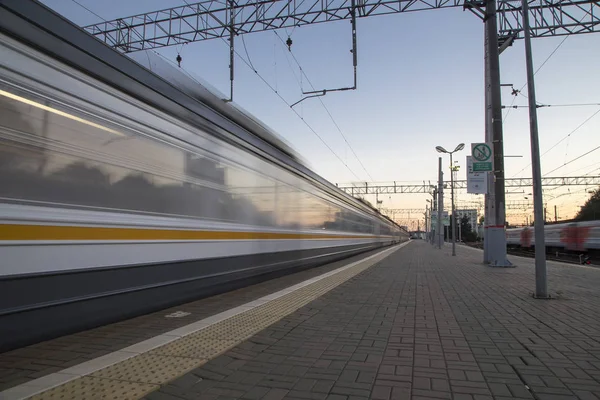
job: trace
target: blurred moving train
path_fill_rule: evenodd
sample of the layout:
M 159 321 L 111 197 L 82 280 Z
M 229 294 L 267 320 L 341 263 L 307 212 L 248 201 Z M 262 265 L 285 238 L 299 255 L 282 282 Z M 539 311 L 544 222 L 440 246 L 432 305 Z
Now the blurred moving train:
M 409 240 L 406 230 L 310 171 L 290 147 L 262 124 L 151 53 L 139 53 L 135 61 L 115 51 L 37 2 L 29 0 L 6 0 L 0 3 L 0 351 L 181 303 L 273 276 L 355 255 L 368 250 Z
M 548 253 L 564 253 L 585 254 L 595 258 L 600 254 L 600 220 L 594 221 L 575 222 L 546 225 L 544 226 L 545 238 L 545 245 Z M 535 234 L 533 226 L 520 228 L 506 229 L 507 244 L 509 247 L 526 249 L 535 247 Z

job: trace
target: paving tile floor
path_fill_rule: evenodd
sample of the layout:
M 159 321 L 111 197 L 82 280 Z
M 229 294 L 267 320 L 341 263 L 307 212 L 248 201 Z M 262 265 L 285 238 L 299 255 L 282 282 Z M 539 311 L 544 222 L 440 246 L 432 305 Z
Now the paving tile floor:
M 148 400 L 215 399 L 327 399 L 331 400 L 388 399 L 453 399 L 457 400 L 516 399 L 600 399 L 600 269 L 548 262 L 549 289 L 555 300 L 537 300 L 530 297 L 534 287 L 534 260 L 512 257 L 517 267 L 510 269 L 483 266 L 480 250 L 458 247 L 457 257 L 451 257 L 449 247 L 439 250 L 422 241 L 415 241 L 384 260 L 217 358 L 146 396 Z
M 302 271 L 226 293 L 206 298 L 153 313 L 58 338 L 0 354 L 0 392 L 4 390 L 93 359 L 124 348 L 142 341 L 246 303 L 340 267 L 376 252 L 372 251 L 361 255 L 315 268 Z M 165 316 L 180 311 L 188 314 L 179 318 L 166 318 Z

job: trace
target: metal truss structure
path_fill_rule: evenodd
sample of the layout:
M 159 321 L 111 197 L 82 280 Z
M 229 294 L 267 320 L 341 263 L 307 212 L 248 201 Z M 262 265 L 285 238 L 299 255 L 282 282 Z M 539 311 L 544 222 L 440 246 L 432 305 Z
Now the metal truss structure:
M 512 201 L 507 201 L 505 205 L 506 210 L 519 210 L 524 211 L 533 209 L 534 206 L 532 201 L 524 200 L 523 201 L 517 200 Z M 476 209 L 481 210 L 484 206 L 484 202 L 459 202 L 456 207 L 463 209 Z
M 529 3 L 529 23 L 532 37 L 540 37 L 575 34 L 585 33 L 600 32 L 600 1 L 568 1 L 536 0 Z M 520 39 L 523 31 L 522 24 L 521 1 L 498 1 L 498 29 L 500 36 L 509 36 L 514 33 Z
M 397 209 L 385 208 L 380 208 L 380 213 L 390 216 L 392 215 L 397 216 L 409 216 L 413 215 L 414 217 L 419 218 L 426 213 L 426 209 L 416 208 L 401 208 Z M 533 203 L 528 201 L 510 201 L 506 203 L 506 210 L 513 210 L 524 211 L 533 209 Z M 455 206 L 457 211 L 467 209 L 475 209 L 479 210 L 483 209 L 483 203 L 459 203 Z
M 389 215 L 393 214 L 402 215 L 407 215 L 414 214 L 419 216 L 425 213 L 425 209 L 415 208 L 392 209 L 386 208 L 381 208 L 380 211 L 383 214 Z
M 294 27 L 318 23 L 332 22 L 379 15 L 444 8 L 461 7 L 476 11 L 484 7 L 484 0 L 294 0 L 261 0 L 239 1 L 207 0 L 195 3 L 189 0 L 186 5 L 121 18 L 84 27 L 88 32 L 107 44 L 124 52 L 131 52 L 183 44 L 215 38 L 227 38 L 248 33 Z M 555 36 L 600 31 L 600 2 L 596 0 L 533 0 L 529 7 L 531 37 Z M 519 39 L 522 33 L 521 1 L 509 0 L 497 0 L 498 30 L 500 38 Z
M 400 185 L 395 183 L 379 185 L 366 183 L 359 185 L 337 185 L 341 189 L 353 196 L 371 194 L 390 194 L 413 193 L 431 193 L 436 186 L 426 183 L 414 185 Z M 600 176 L 577 176 L 575 177 L 552 177 L 542 178 L 542 187 L 548 187 L 571 186 L 595 186 L 600 185 Z M 532 187 L 532 178 L 511 178 L 505 180 L 505 188 L 528 187 Z M 454 180 L 455 189 L 467 189 L 467 180 Z

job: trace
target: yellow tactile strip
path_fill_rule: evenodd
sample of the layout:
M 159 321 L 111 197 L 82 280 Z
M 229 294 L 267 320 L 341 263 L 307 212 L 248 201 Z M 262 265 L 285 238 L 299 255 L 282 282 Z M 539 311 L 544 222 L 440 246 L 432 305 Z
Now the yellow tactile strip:
M 104 368 L 85 376 L 77 378 L 31 397 L 33 399 L 138 399 L 157 389 L 162 385 L 200 366 L 223 353 L 341 284 L 379 262 L 401 246 L 396 246 L 340 271 L 250 309 L 215 323 L 183 337 L 144 353 Z
M 159 385 L 105 379 L 89 376 L 85 376 L 53 389 L 35 396 L 31 399 L 44 399 L 55 400 L 75 399 L 132 400 L 141 398 L 160 387 Z

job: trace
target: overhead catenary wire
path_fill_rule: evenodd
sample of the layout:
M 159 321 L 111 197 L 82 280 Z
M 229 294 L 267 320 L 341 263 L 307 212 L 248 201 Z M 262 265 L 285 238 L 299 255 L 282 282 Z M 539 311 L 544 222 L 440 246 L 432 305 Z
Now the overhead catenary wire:
M 235 49 L 234 52 L 271 90 L 294 112 L 302 121 L 312 133 L 320 139 L 320 140 L 329 150 L 349 171 L 356 179 L 359 179 L 358 175 L 344 162 L 316 131 L 297 111 L 292 108 L 290 103 L 285 100 L 272 85 L 267 82 L 259 73 L 250 61 L 246 61 Z M 105 22 L 108 21 L 76 0 L 70 0 Z M 221 38 L 228 47 L 229 45 L 225 39 Z M 185 0 L 182 1 L 189 6 L 191 5 Z
M 513 99 L 510 106 L 509 105 L 508 110 L 505 115 L 502 122 L 504 124 L 506 120 L 510 114 L 512 109 L 515 108 L 517 108 L 514 104 L 516 100 L 517 96 L 513 96 Z
M 558 50 L 564 43 L 568 38 L 569 36 L 570 35 L 566 35 L 556 47 L 540 65 L 534 72 L 534 76 L 539 72 L 550 59 Z M 522 93 L 522 91 L 527 85 L 527 81 L 526 83 L 522 85 L 520 89 L 516 92 L 527 99 L 528 98 L 526 95 Z
M 569 37 L 569 35 L 566 35 L 550 54 L 546 58 L 534 72 L 534 76 L 539 72 L 554 55 Z M 527 82 L 522 85 L 520 89 L 516 91 L 516 94 L 528 98 L 526 95 L 521 92 L 527 86 Z M 530 163 L 521 169 L 520 171 L 510 177 L 514 177 L 522 172 L 531 165 L 531 161 Z M 510 113 L 510 108 L 507 112 L 503 122 L 503 124 Z M 511 107 L 515 109 L 514 105 L 514 98 Z M 540 156 L 541 159 L 549 150 Z M 539 106 L 540 102 L 536 100 L 536 102 Z M 583 15 L 579 22 L 584 18 Z M 524 106 L 517 106 L 520 107 L 526 107 Z M 569 135 L 573 133 L 572 131 Z M 552 147 L 553 149 L 556 145 Z M 515 98 L 517 97 L 515 94 Z M 584 123 L 588 121 L 586 120 Z
M 594 162 L 594 163 L 581 167 L 571 171 L 571 175 L 572 174 L 576 172 L 580 172 L 579 171 L 588 169 L 597 165 L 600 164 L 600 162 Z M 594 170 L 600 167 L 595 167 L 593 170 Z M 585 173 L 584 176 L 589 174 L 589 171 L 586 175 Z
M 594 106 L 600 106 L 600 103 L 584 103 L 562 104 L 546 104 L 538 103 L 537 109 L 538 108 L 563 107 L 573 107 Z M 515 105 L 511 104 L 510 106 L 502 106 L 505 108 L 519 109 L 520 108 L 529 108 L 529 106 L 525 105 Z
M 235 49 L 234 53 L 243 61 L 245 65 L 252 69 L 265 85 L 266 85 L 276 94 L 278 98 L 286 104 L 306 126 L 329 150 L 348 170 L 356 179 L 361 180 L 358 176 L 341 158 L 327 143 L 307 121 L 293 108 L 292 108 L 290 103 L 286 100 L 281 95 L 260 73 L 251 66 L 249 62 L 244 59 Z M 223 41 L 228 47 L 229 45 L 225 39 L 221 38 L 222 42 Z
M 102 17 L 98 14 L 93 11 L 76 0 L 70 0 L 73 2 L 89 12 L 99 18 L 105 22 L 107 22 L 107 20 Z
M 288 56 L 284 50 L 284 52 L 285 58 L 295 79 L 299 86 L 301 90 L 303 90 L 302 77 L 303 72 L 301 67 L 299 67 L 300 72 L 300 76 L 297 75 L 290 61 Z
M 371 181 L 374 180 L 362 162 L 349 142 L 331 113 L 328 108 L 320 97 L 317 97 L 320 103 L 323 107 L 336 128 L 351 151 Z M 304 71 L 300 63 L 293 53 L 290 48 L 289 52 L 294 60 L 298 66 L 301 74 L 306 80 L 309 85 L 313 91 L 316 90 L 309 78 Z M 278 33 L 274 30 L 274 34 L 278 37 L 282 44 L 287 45 L 284 40 L 280 37 Z
M 600 109 L 598 109 L 598 110 L 585 120 L 579 125 L 564 137 L 547 150 L 539 157 L 542 157 L 549 152 L 555 148 L 561 143 L 568 138 L 598 114 L 600 113 Z M 527 167 L 531 165 L 531 163 L 530 163 L 524 167 L 518 172 L 511 177 L 513 177 L 519 174 L 527 168 Z
M 600 149 L 600 146 L 598 146 L 593 149 L 575 158 L 552 170 L 545 174 L 543 175 L 547 175 L 572 163 L 594 152 L 599 149 Z
M 296 110 L 291 107 L 291 104 L 284 99 L 279 93 L 277 89 L 272 86 L 266 79 L 262 77 L 258 71 L 254 66 L 251 61 L 246 45 L 243 34 L 242 37 L 242 41 L 246 54 L 249 57 L 247 62 L 235 49 L 234 52 L 267 86 L 297 115 L 312 133 L 316 135 L 320 140 L 332 153 L 351 173 L 356 179 L 359 179 L 357 175 L 335 152 L 316 131 Z M 186 0 L 183 0 L 186 5 L 191 6 Z M 227 43 L 222 37 L 221 39 L 227 44 Z M 275 66 L 276 69 L 276 63 Z

